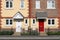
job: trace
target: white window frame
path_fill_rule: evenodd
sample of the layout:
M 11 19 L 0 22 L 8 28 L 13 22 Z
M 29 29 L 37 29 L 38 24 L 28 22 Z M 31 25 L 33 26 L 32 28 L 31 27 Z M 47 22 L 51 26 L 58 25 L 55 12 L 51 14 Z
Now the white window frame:
M 7 26 L 12 26 L 13 22 L 13 20 L 11 19 L 5 19 L 8 20 L 9 24 L 8 22 L 8 25 L 6 23 L 6 27 Z M 12 20 L 12 24 L 10 24 L 10 20 Z
M 25 2 L 24 1 L 26 0 L 20 0 L 20 5 L 20 9 L 24 9 L 25 7 Z M 21 5 L 23 5 L 23 7 L 21 7 Z M 23 3 L 24 4 L 22 4 L 22 3 Z
M 32 25 L 36 25 L 36 19 L 32 19 Z M 35 23 L 33 23 L 33 20 L 35 20 Z
M 55 24 L 55 20 L 56 19 L 52 18 L 47 19 L 51 21 L 51 24 L 47 24 L 50 26 L 54 26 Z M 54 24 L 52 24 L 52 20 L 54 20 Z
M 55 2 L 55 0 L 47 0 L 47 9 L 56 9 Z M 54 4 L 51 2 L 54 1 Z M 54 6 L 55 7 L 52 6 L 53 4 Z M 49 4 L 49 2 L 50 2 L 50 3 Z
M 12 9 L 13 7 L 13 0 L 6 0 L 5 5 L 6 9 Z M 9 2 L 9 7 L 6 7 L 6 2 Z M 12 7 L 10 7 L 10 2 L 12 2 Z
M 27 19 L 24 20 L 25 25 L 28 25 L 28 19 Z M 26 20 L 27 20 L 27 24 L 26 21 Z
M 38 9 L 40 9 L 40 0 L 36 0 L 35 4 L 35 8 Z
M 34 18 L 32 21 L 34 20 L 35 22 L 35 23 L 33 23 L 34 25 L 36 22 L 36 18 L 35 20 Z

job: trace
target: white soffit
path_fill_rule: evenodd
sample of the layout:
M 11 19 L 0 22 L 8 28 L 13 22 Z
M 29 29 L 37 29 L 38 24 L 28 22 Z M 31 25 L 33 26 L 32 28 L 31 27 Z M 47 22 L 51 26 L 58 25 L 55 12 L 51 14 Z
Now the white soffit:
M 16 19 L 23 19 L 23 15 L 22 14 L 18 12 L 16 15 L 15 14 L 13 18 Z

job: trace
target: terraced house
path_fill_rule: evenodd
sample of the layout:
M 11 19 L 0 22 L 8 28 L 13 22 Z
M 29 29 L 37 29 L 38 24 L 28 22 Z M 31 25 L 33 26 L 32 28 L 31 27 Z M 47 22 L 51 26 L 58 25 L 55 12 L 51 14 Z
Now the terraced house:
M 28 0 L 1 0 L 1 18 L 2 16 L 1 21 L 1 26 L 0 24 L 1 29 L 6 30 L 11 30 L 11 28 L 15 30 L 15 32 L 21 32 L 22 30 L 20 29 L 25 28 L 26 31 L 28 27 L 29 26 L 27 22 L 27 20 L 29 20 L 28 16 L 29 16 L 28 12 L 29 14 L 29 5 L 27 4 L 29 4 Z
M 36 30 L 37 29 L 39 33 L 40 31 L 40 35 L 44 35 L 47 33 L 45 32 L 49 30 L 47 29 L 52 29 L 50 30 L 55 29 L 59 29 L 60 25 L 59 27 L 59 18 L 58 14 L 59 16 L 58 10 L 58 6 L 57 8 L 58 4 L 58 1 L 56 0 L 0 0 L 0 9 L 1 7 L 0 12 L 0 28 L 3 30 L 9 30 L 13 29 L 16 34 L 17 32 L 18 36 L 22 31 L 22 29 L 27 30 L 30 28 L 33 30 Z
M 58 14 L 59 16 L 58 9 L 59 9 L 58 6 L 58 0 L 30 0 L 30 8 L 28 9 L 30 9 L 29 13 L 30 11 L 31 21 L 32 19 L 31 23 L 31 27 L 33 27 L 33 29 L 36 28 L 38 28 L 39 32 L 43 34 L 47 33 L 45 32 L 48 31 L 48 29 L 54 30 L 55 29 L 59 29 L 60 25 L 59 27 L 59 18 Z M 33 24 L 32 25 L 32 23 L 33 23 Z

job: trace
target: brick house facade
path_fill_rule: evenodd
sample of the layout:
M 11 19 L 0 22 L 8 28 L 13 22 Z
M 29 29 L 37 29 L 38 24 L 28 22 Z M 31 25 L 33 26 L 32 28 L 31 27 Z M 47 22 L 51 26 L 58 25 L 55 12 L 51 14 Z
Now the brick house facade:
M 30 0 L 30 8 L 29 9 L 30 9 L 30 17 L 31 17 L 31 20 L 35 19 L 35 20 L 38 20 L 38 21 L 36 21 L 37 24 L 35 26 L 38 27 L 39 30 L 39 23 L 38 24 L 39 20 L 41 20 L 41 19 L 44 20 L 45 19 L 45 21 L 44 21 L 44 29 L 48 29 L 49 28 L 49 29 L 60 29 L 58 27 L 60 27 L 59 25 L 59 22 L 58 21 L 59 21 L 58 15 L 59 13 L 58 13 L 58 10 L 59 8 L 58 8 L 58 1 L 57 0 L 50 0 L 50 1 L 55 1 L 55 8 L 51 8 L 49 9 L 47 8 L 47 1 L 49 1 L 49 0 Z M 54 23 L 55 25 L 51 25 L 49 26 L 48 21 L 49 19 L 54 19 L 55 22 Z M 40 9 L 36 9 L 36 1 L 40 1 Z M 45 15 L 46 14 L 46 18 L 41 18 L 44 17 L 43 14 Z M 38 18 L 40 16 L 40 18 Z M 31 25 L 33 25 L 32 23 Z M 39 16 L 36 15 L 39 15 Z M 39 14 L 39 13 L 41 13 Z M 60 2 L 60 1 L 59 1 Z M 45 12 L 45 13 L 44 13 Z M 43 13 L 43 14 L 42 13 Z M 42 16 L 42 17 L 41 16 Z M 38 19 L 37 19 L 38 18 Z M 32 21 L 31 21 L 32 22 Z M 38 25 L 38 26 L 37 25 Z M 31 26 L 32 27 L 32 26 Z M 34 27 L 33 27 L 34 28 Z M 41 28 L 40 29 L 41 29 Z
M 57 0 L 57 4 L 58 16 L 59 22 L 58 20 L 59 24 L 58 23 L 59 26 L 59 30 L 60 28 L 60 0 Z
M 59 29 L 60 28 L 60 11 L 59 11 L 60 9 L 59 8 L 60 8 L 59 4 L 60 4 L 60 1 L 57 0 L 25 0 L 25 1 L 23 0 L 24 1 L 24 3 L 22 2 L 22 5 L 24 4 L 25 7 L 24 7 L 24 9 L 21 9 L 21 7 L 23 7 L 23 6 L 21 6 L 21 3 L 20 4 L 21 0 L 17 0 L 17 1 L 16 0 L 0 0 L 0 27 L 1 29 L 8 29 L 9 30 L 10 29 L 11 30 L 11 28 L 13 28 L 15 32 L 19 32 L 20 33 L 21 32 L 21 29 L 19 28 L 21 26 L 22 29 L 28 30 L 28 27 L 32 28 L 32 30 L 36 30 L 37 29 L 40 32 L 42 33 L 43 32 L 43 33 L 46 33 L 45 31 L 49 28 L 49 29 Z M 5 7 L 8 7 L 7 5 L 8 5 L 8 2 L 5 1 L 9 1 L 9 3 L 10 3 L 10 1 L 12 1 L 12 3 L 11 4 L 13 4 L 13 8 L 11 9 L 10 8 L 9 9 Z M 52 5 L 53 4 L 54 7 L 56 8 L 48 8 L 48 7 L 51 7 Z M 50 4 L 50 1 L 52 4 Z M 9 24 L 8 26 L 6 24 Z M 12 24 L 12 25 L 9 25 Z M 7 3 L 7 5 L 6 4 Z M 10 4 L 9 4 L 11 6 Z M 49 5 L 51 5 L 49 6 Z M 13 19 L 11 20 L 11 19 Z M 48 3 L 49 3 L 49 4 Z M 20 6 L 19 6 L 20 5 Z M 48 5 L 48 6 L 47 5 Z M 21 6 L 21 7 L 20 6 Z M 9 22 L 8 21 L 9 21 Z M 10 24 L 9 24 L 10 23 Z M 17 28 L 18 27 L 18 28 Z M 20 30 L 20 31 L 19 31 Z

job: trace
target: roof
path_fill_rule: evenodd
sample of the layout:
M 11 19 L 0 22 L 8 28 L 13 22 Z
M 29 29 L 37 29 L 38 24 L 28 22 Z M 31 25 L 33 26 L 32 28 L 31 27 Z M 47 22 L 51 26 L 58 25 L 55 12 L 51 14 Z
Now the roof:
M 37 19 L 44 19 L 48 16 L 47 13 L 48 12 L 36 12 L 36 15 Z

